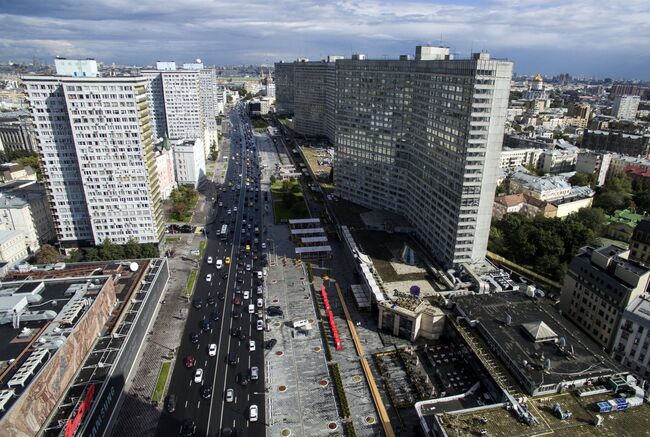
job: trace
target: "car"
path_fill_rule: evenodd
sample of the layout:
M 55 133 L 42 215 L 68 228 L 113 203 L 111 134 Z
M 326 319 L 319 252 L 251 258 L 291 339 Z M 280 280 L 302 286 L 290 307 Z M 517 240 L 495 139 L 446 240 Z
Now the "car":
M 212 274 L 207 274 L 206 277 L 206 282 L 211 282 L 212 280 Z
M 193 436 L 196 430 L 196 426 L 194 420 L 190 419 L 185 419 L 182 423 L 179 432 L 180 435 L 184 437 L 189 437 Z
M 214 259 L 210 256 L 206 258 L 208 259 L 206 260 L 207 264 L 212 264 L 213 260 Z
M 208 351 L 209 356 L 216 356 L 217 349 L 217 345 L 213 343 L 211 344 L 209 344 Z
M 250 245 L 248 243 L 245 247 L 246 252 L 247 251 L 250 251 L 251 249 Z M 244 231 L 244 229 L 241 230 Z
M 194 299 L 193 300 L 193 304 L 194 308 L 199 309 L 203 308 L 202 307 L 202 300 L 200 298 L 196 298 Z
M 232 318 L 237 319 L 241 317 L 241 310 L 235 309 L 232 314 Z
M 231 388 L 230 388 L 226 390 L 226 396 L 225 398 L 226 402 L 233 402 L 234 400 L 234 390 Z
M 247 376 L 240 373 L 236 376 L 236 379 L 239 384 L 243 386 L 246 386 L 249 382 L 250 381 L 248 377 Z
M 252 366 L 250 370 L 250 379 L 253 380 L 258 380 L 259 376 L 259 368 L 256 366 Z
M 227 427 L 223 429 L 221 433 L 221 437 L 237 437 L 237 430 L 238 429 L 234 428 Z
M 175 394 L 171 394 L 167 397 L 166 408 L 168 412 L 169 413 L 173 413 L 176 409 L 177 398 Z
M 258 295 L 262 295 L 263 293 L 263 287 L 261 286 L 257 286 L 256 292 Z
M 202 383 L 203 379 L 203 369 L 201 368 L 197 368 L 194 375 L 194 382 L 198 384 Z
M 238 296 L 236 296 L 233 302 L 235 306 L 236 305 L 241 305 L 242 301 L 240 297 Z
M 256 303 L 258 308 L 262 308 L 264 304 L 264 300 L 262 298 L 258 298 Z
M 196 363 L 196 358 L 191 355 L 189 355 L 185 357 L 184 363 L 186 368 L 190 368 L 194 367 Z
M 209 305 L 211 306 L 216 304 L 216 301 L 214 297 L 208 297 L 207 301 L 207 305 Z
M 228 278 L 228 273 L 229 272 L 225 271 L 224 272 L 221 277 L 223 278 L 221 279 L 225 279 L 224 280 Z
M 250 295 L 250 292 L 248 290 L 244 290 L 243 293 L 243 299 L 249 299 Z
M 251 271 L 251 264 L 246 264 L 246 271 Z
M 264 329 L 264 321 L 262 320 L 257 320 L 256 323 L 256 330 L 261 331 L 265 330 Z
M 255 310 L 255 307 L 252 303 L 248 305 L 248 312 L 249 314 L 253 314 Z
M 274 347 L 277 342 L 277 340 L 275 339 L 269 339 L 265 344 L 265 349 L 270 350 Z
M 225 264 L 230 264 L 231 260 L 231 258 L 230 257 L 226 257 L 225 260 Z
M 218 321 L 220 318 L 220 314 L 216 311 L 214 311 L 210 313 L 210 320 L 214 321 Z
M 283 312 L 281 309 L 277 308 L 267 308 L 267 314 L 270 316 L 283 316 Z
M 256 350 L 256 345 L 254 340 L 250 340 L 249 343 L 249 351 L 252 352 Z
M 217 295 L 217 297 L 218 299 L 223 301 L 225 298 L 225 294 L 223 292 L 219 292 Z
M 240 327 L 236 327 L 238 328 L 233 328 L 232 333 L 232 334 L 234 337 L 238 337 L 240 336 L 242 332 L 242 328 Z
M 223 266 L 223 260 L 219 259 L 216 262 L 216 267 L 217 269 L 221 269 Z
M 233 212 L 237 212 L 238 211 L 238 207 L 234 206 L 236 207 L 233 207 Z
M 227 211 L 227 215 L 231 215 L 232 212 L 231 209 L 228 209 Z M 232 190 L 234 191 L 235 188 L 233 186 Z
M 228 363 L 231 365 L 236 365 L 238 361 L 238 358 L 236 352 L 230 352 L 227 357 Z
M 202 331 L 205 332 L 210 331 L 212 327 L 209 320 L 205 318 L 201 320 L 200 325 Z
M 257 405 L 251 405 L 249 409 L 249 420 L 252 422 L 256 422 L 258 419 L 258 409 Z
M 203 399 L 210 399 L 212 395 L 212 388 L 208 387 L 206 387 L 202 389 L 201 395 Z
M 261 271 L 257 271 L 257 279 L 263 279 L 263 272 Z
M 193 332 L 191 332 L 190 335 L 190 340 L 192 344 L 196 344 L 199 343 L 199 336 L 197 333 Z

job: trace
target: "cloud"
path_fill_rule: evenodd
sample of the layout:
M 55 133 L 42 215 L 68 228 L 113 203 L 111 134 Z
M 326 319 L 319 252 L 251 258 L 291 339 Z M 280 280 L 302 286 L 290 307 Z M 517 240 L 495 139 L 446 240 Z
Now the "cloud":
M 516 72 L 541 71 L 551 73 L 563 71 L 587 73 L 582 68 L 588 64 L 596 75 L 616 74 L 637 77 L 650 76 L 650 7 L 647 0 L 614 0 L 607 2 L 588 0 L 420 0 L 336 0 L 332 1 L 312 0 L 241 1 L 223 0 L 176 0 L 168 2 L 157 0 L 96 0 L 92 1 L 60 0 L 56 2 L 0 0 L 0 40 L 13 42 L 0 50 L 0 59 L 30 59 L 34 55 L 47 58 L 55 55 L 92 56 L 107 62 L 146 64 L 162 58 L 183 61 L 199 56 L 209 63 L 270 62 L 304 56 L 317 59 L 329 53 L 348 54 L 362 50 L 370 56 L 396 56 L 403 53 L 413 53 L 416 43 L 443 43 L 464 56 L 472 50 L 487 50 L 498 56 L 514 59 Z

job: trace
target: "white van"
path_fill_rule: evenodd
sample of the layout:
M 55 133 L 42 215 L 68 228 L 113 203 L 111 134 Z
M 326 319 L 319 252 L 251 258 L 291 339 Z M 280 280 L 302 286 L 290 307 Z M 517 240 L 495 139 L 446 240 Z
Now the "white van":
M 216 259 L 216 267 L 217 269 L 221 269 L 223 266 L 223 261 L 222 259 L 218 259 L 217 261 Z
M 261 271 L 257 271 L 257 279 L 262 279 L 263 277 L 263 272 Z
M 298 320 L 292 321 L 292 327 L 295 328 L 303 327 L 309 324 L 308 320 L 304 319 L 302 319 Z

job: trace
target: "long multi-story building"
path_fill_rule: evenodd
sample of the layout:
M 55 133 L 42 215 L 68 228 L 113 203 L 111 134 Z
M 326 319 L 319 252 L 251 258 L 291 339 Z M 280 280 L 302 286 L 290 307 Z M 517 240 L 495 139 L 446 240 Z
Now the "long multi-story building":
M 0 113 L 0 149 L 7 151 L 19 151 L 36 152 L 36 142 L 33 122 L 27 111 L 15 111 L 11 112 Z
M 146 89 L 147 80 L 141 76 L 119 77 L 97 77 L 95 60 L 78 61 L 74 71 L 67 67 L 68 76 L 27 76 L 23 78 L 32 115 L 34 120 L 45 184 L 51 206 L 57 237 L 63 247 L 99 244 L 107 238 L 120 245 L 132 238 L 141 243 L 157 243 L 164 233 L 161 203 L 155 165 L 152 128 Z
M 402 214 L 415 226 L 417 236 L 443 266 L 482 260 L 486 251 L 503 136 L 512 67 L 512 62 L 492 59 L 487 53 L 475 54 L 471 59 L 453 60 L 447 48 L 417 47 L 415 61 L 403 56 L 400 60 L 367 60 L 360 56 L 355 59 L 336 61 L 336 157 L 335 184 L 341 197 L 368 207 L 388 210 Z
M 636 115 L 640 102 L 640 96 L 636 95 L 624 95 L 615 97 L 612 110 L 612 115 L 619 119 L 628 120 L 632 120 L 636 119 Z
M 276 110 L 279 115 L 292 115 L 294 112 L 294 63 L 289 63 L 280 62 L 275 64 L 276 104 Z
M 620 326 L 616 334 L 612 352 L 615 359 L 629 368 L 640 378 L 646 381 L 650 381 L 650 298 L 646 295 L 636 296 L 628 305 L 621 316 Z
M 650 134 L 635 134 L 617 130 L 588 130 L 584 133 L 581 147 L 597 151 L 609 151 L 624 155 L 635 156 L 646 156 L 650 155 Z

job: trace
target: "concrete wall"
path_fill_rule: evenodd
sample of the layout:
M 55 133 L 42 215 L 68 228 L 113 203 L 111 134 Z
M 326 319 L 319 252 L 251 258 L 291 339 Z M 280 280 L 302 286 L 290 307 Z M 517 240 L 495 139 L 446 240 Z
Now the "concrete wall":
M 69 385 L 106 322 L 116 300 L 114 286 L 112 280 L 108 280 L 87 312 L 82 316 L 75 329 L 62 347 L 58 349 L 34 379 L 23 394 L 7 413 L 0 425 L 2 435 L 17 437 L 24 437 L 36 435 Z

